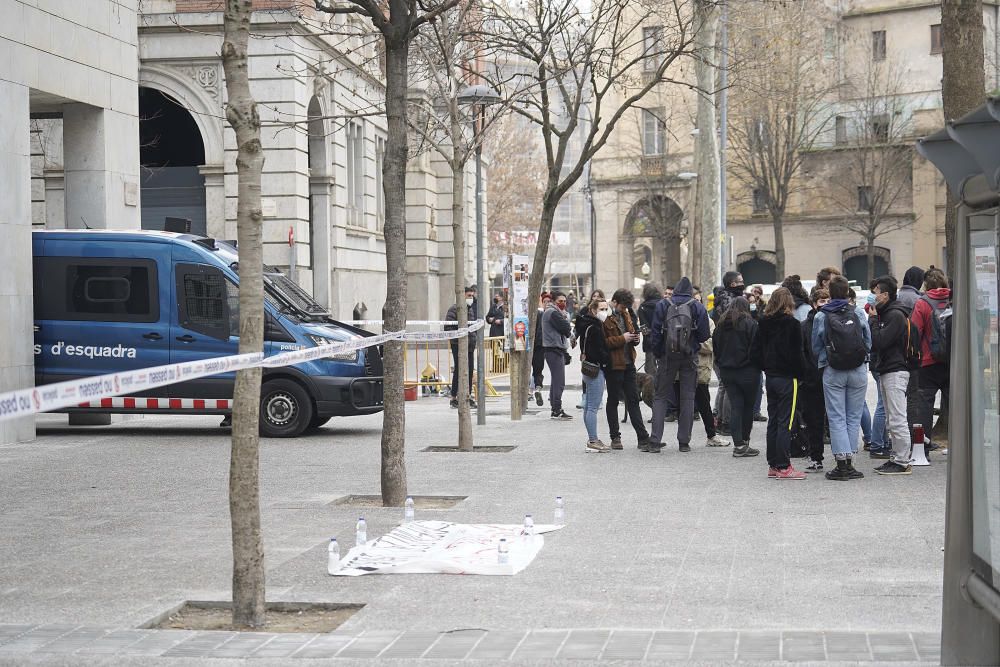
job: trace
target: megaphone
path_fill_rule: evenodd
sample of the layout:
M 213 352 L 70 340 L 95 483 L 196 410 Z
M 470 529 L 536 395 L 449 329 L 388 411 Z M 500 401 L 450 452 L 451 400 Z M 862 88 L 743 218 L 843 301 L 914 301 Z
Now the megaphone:
M 919 424 L 914 424 L 911 440 L 911 444 L 910 464 L 913 466 L 930 466 L 931 464 L 926 455 L 926 438 L 923 426 Z

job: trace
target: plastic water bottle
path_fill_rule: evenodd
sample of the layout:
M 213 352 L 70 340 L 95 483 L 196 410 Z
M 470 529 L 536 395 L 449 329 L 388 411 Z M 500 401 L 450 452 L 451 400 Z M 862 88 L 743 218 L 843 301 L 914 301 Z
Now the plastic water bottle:
M 565 521 L 564 503 L 562 496 L 558 496 L 555 498 L 554 521 L 554 525 L 564 525 Z
M 498 564 L 503 565 L 508 564 L 509 560 L 509 546 L 506 538 L 500 538 L 498 548 Z
M 524 518 L 524 527 L 523 525 L 524 534 L 530 537 L 534 537 L 535 533 L 533 518 L 531 514 L 526 514 Z
M 356 546 L 363 546 L 367 541 L 367 527 L 365 519 L 360 516 L 356 525 Z
M 340 569 L 340 552 L 339 545 L 336 538 L 332 537 L 328 546 L 328 574 L 333 575 Z
M 404 522 L 410 522 L 414 521 L 415 512 L 414 511 L 414 501 L 412 497 L 407 497 L 405 501 L 404 508 Z

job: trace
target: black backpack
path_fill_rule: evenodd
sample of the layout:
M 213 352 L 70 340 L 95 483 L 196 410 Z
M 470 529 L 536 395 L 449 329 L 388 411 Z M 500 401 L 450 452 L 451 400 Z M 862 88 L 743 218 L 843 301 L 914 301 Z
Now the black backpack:
M 950 360 L 950 339 L 952 308 L 950 300 L 937 300 L 924 295 L 919 298 L 928 304 L 931 311 L 929 337 L 928 341 L 931 355 L 935 362 L 947 364 Z
M 689 358 L 695 354 L 691 344 L 691 337 L 694 327 L 694 319 L 692 305 L 695 299 L 689 299 L 688 301 L 678 304 L 671 301 L 662 326 L 662 334 L 665 342 L 666 354 L 669 358 Z
M 829 367 L 839 370 L 852 370 L 862 365 L 867 360 L 867 352 L 859 318 L 852 306 L 846 309 L 834 312 L 825 312 L 826 324 L 826 348 Z

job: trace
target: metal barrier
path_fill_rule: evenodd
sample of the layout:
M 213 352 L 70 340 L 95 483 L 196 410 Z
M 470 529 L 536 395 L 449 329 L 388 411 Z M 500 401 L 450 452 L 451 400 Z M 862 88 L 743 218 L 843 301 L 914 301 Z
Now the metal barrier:
M 444 341 L 432 342 L 408 342 L 404 349 L 405 384 L 409 386 L 420 387 L 422 395 L 430 395 L 434 393 L 447 394 L 450 389 L 453 367 L 453 358 L 449 343 Z M 491 379 L 508 375 L 510 371 L 510 355 L 504 348 L 504 337 L 485 337 L 486 353 L 486 380 L 487 396 L 501 396 L 490 383 Z

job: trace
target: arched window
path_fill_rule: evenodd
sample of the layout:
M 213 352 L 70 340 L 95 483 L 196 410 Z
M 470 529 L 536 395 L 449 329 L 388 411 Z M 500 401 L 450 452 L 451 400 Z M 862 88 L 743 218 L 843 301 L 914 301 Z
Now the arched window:
M 741 253 L 736 257 L 737 268 L 743 276 L 745 284 L 749 285 L 756 284 L 774 284 L 778 282 L 778 278 L 776 270 L 776 259 L 774 251 L 754 250 Z
M 891 251 L 887 248 L 875 246 L 874 251 L 874 269 L 872 275 L 868 276 L 867 263 L 867 250 L 865 246 L 856 246 L 843 251 L 842 258 L 844 276 L 849 280 L 856 282 L 865 289 L 873 278 L 885 275 L 891 275 Z

